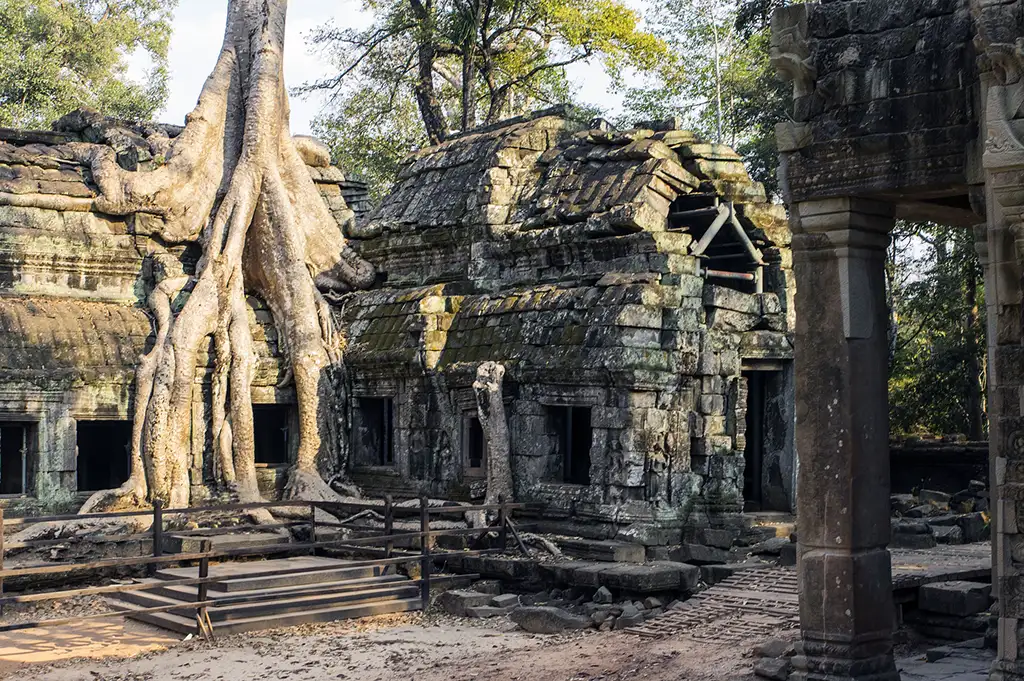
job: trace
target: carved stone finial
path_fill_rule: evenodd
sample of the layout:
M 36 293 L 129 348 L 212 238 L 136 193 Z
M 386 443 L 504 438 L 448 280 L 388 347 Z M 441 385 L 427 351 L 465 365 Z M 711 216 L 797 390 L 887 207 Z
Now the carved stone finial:
M 811 53 L 808 38 L 808 5 L 796 4 L 779 8 L 772 17 L 771 28 L 770 60 L 782 80 L 793 82 L 793 97 L 797 98 L 813 94 L 817 71 L 811 61 Z

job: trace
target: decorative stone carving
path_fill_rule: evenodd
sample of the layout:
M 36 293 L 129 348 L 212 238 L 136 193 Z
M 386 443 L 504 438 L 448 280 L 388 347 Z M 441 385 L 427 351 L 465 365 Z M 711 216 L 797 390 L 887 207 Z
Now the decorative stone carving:
M 797 4 L 781 8 L 773 15 L 771 28 L 770 59 L 780 78 L 793 83 L 793 95 L 796 99 L 813 94 L 817 71 L 811 60 L 811 53 L 808 37 L 808 12 L 807 5 Z

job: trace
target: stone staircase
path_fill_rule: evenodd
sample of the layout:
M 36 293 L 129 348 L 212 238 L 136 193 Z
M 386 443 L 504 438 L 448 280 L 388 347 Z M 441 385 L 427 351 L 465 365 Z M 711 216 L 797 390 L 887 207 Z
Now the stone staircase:
M 217 602 L 207 609 L 215 634 L 229 634 L 302 624 L 418 610 L 422 608 L 419 586 L 403 575 L 382 575 L 380 567 L 351 566 L 349 561 L 322 557 L 305 556 L 270 560 L 214 564 L 210 566 L 209 575 L 215 580 L 208 584 L 207 599 Z M 163 581 L 198 578 L 198 567 L 159 569 L 154 579 L 144 580 L 157 585 L 152 589 L 119 593 L 115 604 L 130 618 L 183 634 L 198 632 L 194 608 L 187 605 L 197 600 L 198 586 L 160 585 Z M 173 605 L 181 602 L 183 609 L 158 612 L 140 612 L 141 609 Z

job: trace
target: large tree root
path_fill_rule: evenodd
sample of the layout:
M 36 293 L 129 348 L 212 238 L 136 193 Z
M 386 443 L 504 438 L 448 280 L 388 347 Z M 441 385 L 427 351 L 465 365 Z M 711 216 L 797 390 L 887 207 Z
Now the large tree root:
M 337 428 L 324 426 L 335 395 L 329 368 L 339 360 L 340 348 L 321 288 L 333 294 L 373 284 L 375 270 L 347 248 L 340 229 L 311 180 L 304 158 L 318 164 L 329 163 L 329 154 L 308 140 L 293 141 L 289 133 L 289 113 L 282 68 L 286 0 L 230 0 L 223 46 L 215 68 L 183 130 L 172 139 L 157 135 L 154 139 L 166 153 L 166 163 L 152 172 L 130 172 L 119 167 L 110 146 L 90 144 L 69 145 L 82 160 L 89 162 L 101 195 L 94 201 L 96 208 L 115 215 L 146 214 L 140 224 L 165 243 L 198 242 L 203 250 L 194 274 L 187 276 L 165 259 L 155 267 L 149 305 L 156 328 L 156 343 L 140 361 L 136 377 L 131 481 L 122 488 L 94 495 L 82 510 L 95 511 L 139 505 L 157 499 L 174 508 L 190 504 L 191 424 L 198 356 L 210 337 L 214 339 L 211 415 L 215 466 L 221 483 L 242 501 L 260 501 L 255 474 L 251 388 L 255 362 L 245 292 L 257 293 L 271 310 L 297 397 L 299 448 L 287 488 L 287 497 L 331 502 L 342 498 L 320 476 L 318 464 L 337 457 Z M 254 514 L 269 522 L 270 513 Z

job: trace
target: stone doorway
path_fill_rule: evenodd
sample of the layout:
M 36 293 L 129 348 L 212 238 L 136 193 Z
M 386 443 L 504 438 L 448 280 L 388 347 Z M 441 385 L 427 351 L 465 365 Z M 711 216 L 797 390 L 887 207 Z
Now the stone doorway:
M 76 429 L 77 447 L 77 490 L 90 492 L 117 488 L 127 481 L 130 473 L 130 463 L 132 436 L 132 421 L 124 420 L 78 420 Z
M 294 410 L 293 405 L 279 404 L 259 404 L 253 405 L 254 427 L 255 461 L 258 465 L 271 466 L 286 466 L 290 461 L 290 438 L 292 414 Z
M 789 513 L 792 509 L 792 424 L 787 422 L 784 396 L 786 377 L 782 363 L 768 362 L 749 367 L 742 373 L 747 385 L 745 442 L 744 449 L 744 512 L 776 511 Z
M 31 445 L 35 431 L 35 424 L 26 422 L 8 422 L 0 425 L 0 495 L 22 495 L 28 493 L 32 486 L 31 481 L 34 462 L 31 457 Z

